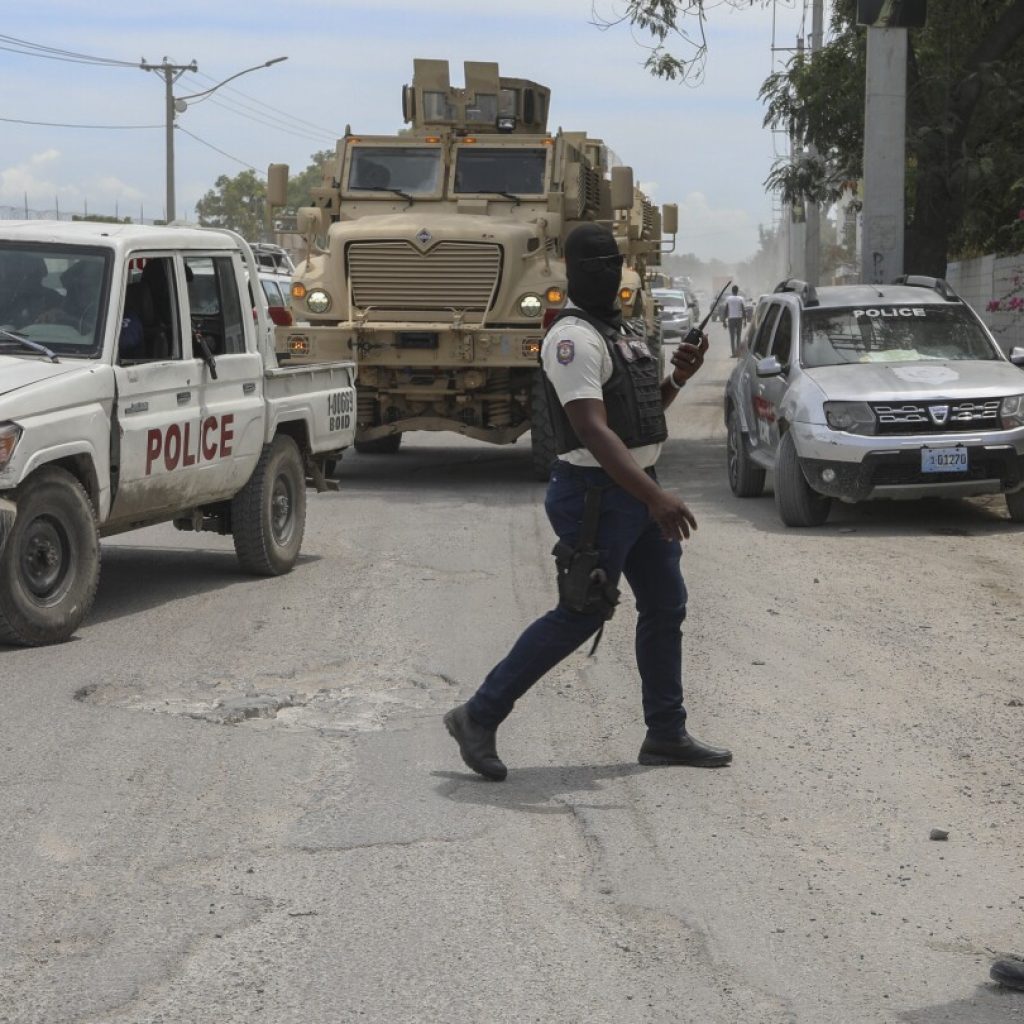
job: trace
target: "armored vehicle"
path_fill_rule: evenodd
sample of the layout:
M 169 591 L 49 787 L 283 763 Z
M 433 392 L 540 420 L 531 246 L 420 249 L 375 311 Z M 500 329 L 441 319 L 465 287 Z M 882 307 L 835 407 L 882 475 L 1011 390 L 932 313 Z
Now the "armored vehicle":
M 345 131 L 323 185 L 313 190 L 312 206 L 299 209 L 298 223 L 307 245 L 292 278 L 294 328 L 278 330 L 278 357 L 306 364 L 354 356 L 358 365 L 357 451 L 396 452 L 405 431 L 450 431 L 497 444 L 511 443 L 532 428 L 532 455 L 538 476 L 545 477 L 555 451 L 537 361 L 546 325 L 567 300 L 562 247 L 569 230 L 582 221 L 603 222 L 614 230 L 626 259 L 620 298 L 627 317 L 642 317 L 656 333 L 657 321 L 646 278 L 649 266 L 659 263 L 662 231 L 675 235 L 677 215 L 674 205 L 658 210 L 633 184 L 632 169 L 616 166 L 607 145 L 583 132 L 547 131 L 550 90 L 529 80 L 501 77 L 496 63 L 466 62 L 464 88 L 451 86 L 447 61 L 415 60 L 413 83 L 401 93 L 406 128 L 396 135 L 370 136 Z M 268 192 L 272 206 L 285 203 L 287 165 L 270 167 Z

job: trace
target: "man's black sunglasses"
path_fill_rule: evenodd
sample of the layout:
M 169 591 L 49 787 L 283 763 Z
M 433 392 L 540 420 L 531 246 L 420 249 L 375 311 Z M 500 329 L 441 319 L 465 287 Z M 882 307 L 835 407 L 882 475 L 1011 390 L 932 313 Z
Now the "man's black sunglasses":
M 624 261 L 624 255 L 619 253 L 600 256 L 590 257 L 580 260 L 580 266 L 585 270 L 589 272 L 597 271 L 609 267 L 622 268 Z

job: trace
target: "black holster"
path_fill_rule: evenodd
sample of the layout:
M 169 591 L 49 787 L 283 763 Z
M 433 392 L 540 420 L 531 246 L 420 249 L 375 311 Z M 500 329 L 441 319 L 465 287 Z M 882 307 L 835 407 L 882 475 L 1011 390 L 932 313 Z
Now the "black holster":
M 573 547 L 561 540 L 557 543 L 552 552 L 556 560 L 559 604 L 573 611 L 589 615 L 601 615 L 604 620 L 612 619 L 619 597 L 619 590 L 609 582 L 606 573 L 599 565 L 599 553 L 595 546 L 600 510 L 602 488 L 592 487 L 586 491 L 584 520 L 577 545 Z

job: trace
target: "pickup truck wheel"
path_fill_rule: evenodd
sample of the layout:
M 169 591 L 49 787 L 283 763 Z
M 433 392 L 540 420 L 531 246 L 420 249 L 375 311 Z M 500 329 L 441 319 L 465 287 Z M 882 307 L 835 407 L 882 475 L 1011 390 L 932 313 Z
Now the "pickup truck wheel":
M 354 447 L 359 454 L 395 454 L 400 450 L 403 434 L 398 433 L 368 441 L 354 441 Z
M 534 377 L 531 393 L 531 454 L 532 466 L 536 480 L 547 481 L 550 476 L 551 467 L 557 456 L 555 438 L 542 371 L 537 371 Z
M 1006 493 L 1005 498 L 1010 519 L 1014 522 L 1024 522 L 1024 489 L 1013 493 Z
M 0 642 L 27 645 L 40 645 L 64 641 L 74 633 L 90 609 L 98 586 L 100 567 L 100 545 L 97 523 L 92 504 L 80 482 L 71 474 L 57 466 L 41 468 L 23 483 L 16 494 L 17 515 L 0 559 Z
M 750 458 L 742 432 L 738 413 L 734 407 L 729 413 L 727 442 L 728 476 L 731 489 L 735 496 L 742 498 L 756 497 L 762 495 L 767 471 L 753 463 Z
M 236 553 L 243 569 L 256 575 L 275 576 L 289 572 L 297 560 L 304 532 L 306 508 L 305 471 L 302 458 L 294 439 L 280 434 L 268 445 L 264 446 L 260 459 L 250 479 L 232 501 L 231 511 L 232 531 Z
M 816 492 L 809 486 L 800 467 L 795 445 L 791 435 L 788 431 L 782 436 L 774 476 L 774 488 L 776 508 L 783 524 L 790 527 L 820 526 L 827 520 L 831 506 L 831 499 Z

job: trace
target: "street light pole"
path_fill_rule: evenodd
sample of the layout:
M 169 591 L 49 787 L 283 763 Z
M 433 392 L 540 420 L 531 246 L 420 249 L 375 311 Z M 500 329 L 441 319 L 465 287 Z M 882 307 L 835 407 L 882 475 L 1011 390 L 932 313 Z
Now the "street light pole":
M 165 88 L 165 143 L 166 165 L 166 200 L 165 221 L 170 224 L 175 218 L 175 183 L 174 140 L 175 114 L 187 110 L 187 100 L 205 97 L 240 76 L 284 61 L 288 57 L 282 56 L 242 70 L 203 91 L 176 98 L 173 94 L 173 85 L 186 71 L 197 72 L 198 66 L 194 59 L 189 65 L 176 65 L 169 62 L 166 56 L 160 64 L 150 64 L 143 60 L 139 66 L 142 70 L 158 72 L 164 80 Z

